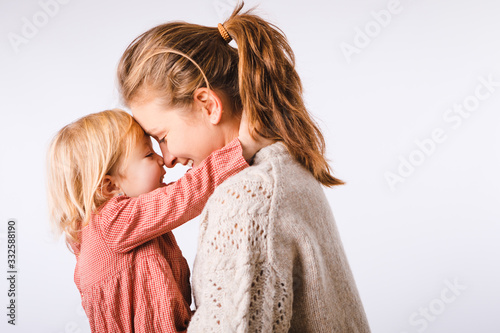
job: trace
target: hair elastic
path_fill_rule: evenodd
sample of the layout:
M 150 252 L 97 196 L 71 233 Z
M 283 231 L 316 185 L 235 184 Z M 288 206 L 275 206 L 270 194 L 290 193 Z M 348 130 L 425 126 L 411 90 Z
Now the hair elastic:
M 218 23 L 218 29 L 221 35 L 226 42 L 229 43 L 232 39 L 231 37 L 225 28 L 221 23 Z

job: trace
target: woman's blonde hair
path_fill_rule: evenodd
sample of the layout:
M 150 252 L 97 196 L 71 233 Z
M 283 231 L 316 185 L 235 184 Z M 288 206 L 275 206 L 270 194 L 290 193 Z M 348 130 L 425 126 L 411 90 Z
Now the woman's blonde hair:
M 85 116 L 62 128 L 54 137 L 49 148 L 47 158 L 47 181 L 49 212 L 53 228 L 59 236 L 63 232 L 70 248 L 80 243 L 79 233 L 82 228 L 88 224 L 91 214 L 96 212 L 100 206 L 110 199 L 103 192 L 101 187 L 105 176 L 109 174 L 122 175 L 124 163 L 135 146 L 145 134 L 143 130 L 133 117 L 124 111 L 116 109 L 103 111 Z
M 224 92 L 230 101 L 229 109 L 236 113 L 234 116 L 240 116 L 242 110 L 246 110 L 252 130 L 266 138 L 284 143 L 293 157 L 314 175 L 316 179 L 326 186 L 340 185 L 344 183 L 332 175 L 329 164 L 325 158 L 325 142 L 321 131 L 308 112 L 303 101 L 301 81 L 296 71 L 294 54 L 284 34 L 280 29 L 248 11 L 240 14 L 244 4 L 242 1 L 223 25 L 237 45 L 237 49 L 228 45 L 216 27 L 209 27 L 182 22 L 173 22 L 157 26 L 137 37 L 128 47 L 121 58 L 118 68 L 118 80 L 124 102 L 128 104 L 141 98 L 146 90 L 161 94 L 165 106 L 186 107 L 192 103 L 194 93 L 198 88 L 205 87 Z

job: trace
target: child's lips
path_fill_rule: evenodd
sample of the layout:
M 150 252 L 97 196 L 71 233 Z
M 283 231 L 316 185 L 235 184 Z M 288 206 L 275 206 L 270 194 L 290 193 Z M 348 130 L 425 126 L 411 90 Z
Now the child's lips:
M 164 183 L 164 178 L 165 174 L 161 176 L 160 181 L 160 185 L 158 186 L 163 187 L 167 185 Z

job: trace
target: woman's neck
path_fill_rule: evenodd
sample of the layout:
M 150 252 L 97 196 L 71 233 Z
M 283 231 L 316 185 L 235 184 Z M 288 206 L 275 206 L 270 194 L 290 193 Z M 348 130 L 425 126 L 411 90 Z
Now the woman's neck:
M 232 118 L 234 119 L 228 119 L 220 126 L 223 126 L 223 132 L 224 144 L 226 145 L 239 136 L 239 127 L 240 121 L 241 120 L 237 119 Z

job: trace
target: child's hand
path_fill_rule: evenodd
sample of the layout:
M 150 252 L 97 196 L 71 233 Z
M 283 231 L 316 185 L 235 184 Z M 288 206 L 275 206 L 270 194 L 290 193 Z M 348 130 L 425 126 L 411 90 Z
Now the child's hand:
M 255 133 L 254 134 L 255 138 L 254 139 L 250 133 L 250 127 L 247 116 L 246 111 L 243 111 L 240 125 L 239 130 L 239 134 L 238 138 L 241 144 L 243 151 L 243 156 L 248 163 L 250 163 L 254 155 L 262 148 L 274 143 L 272 140 L 263 137 Z

